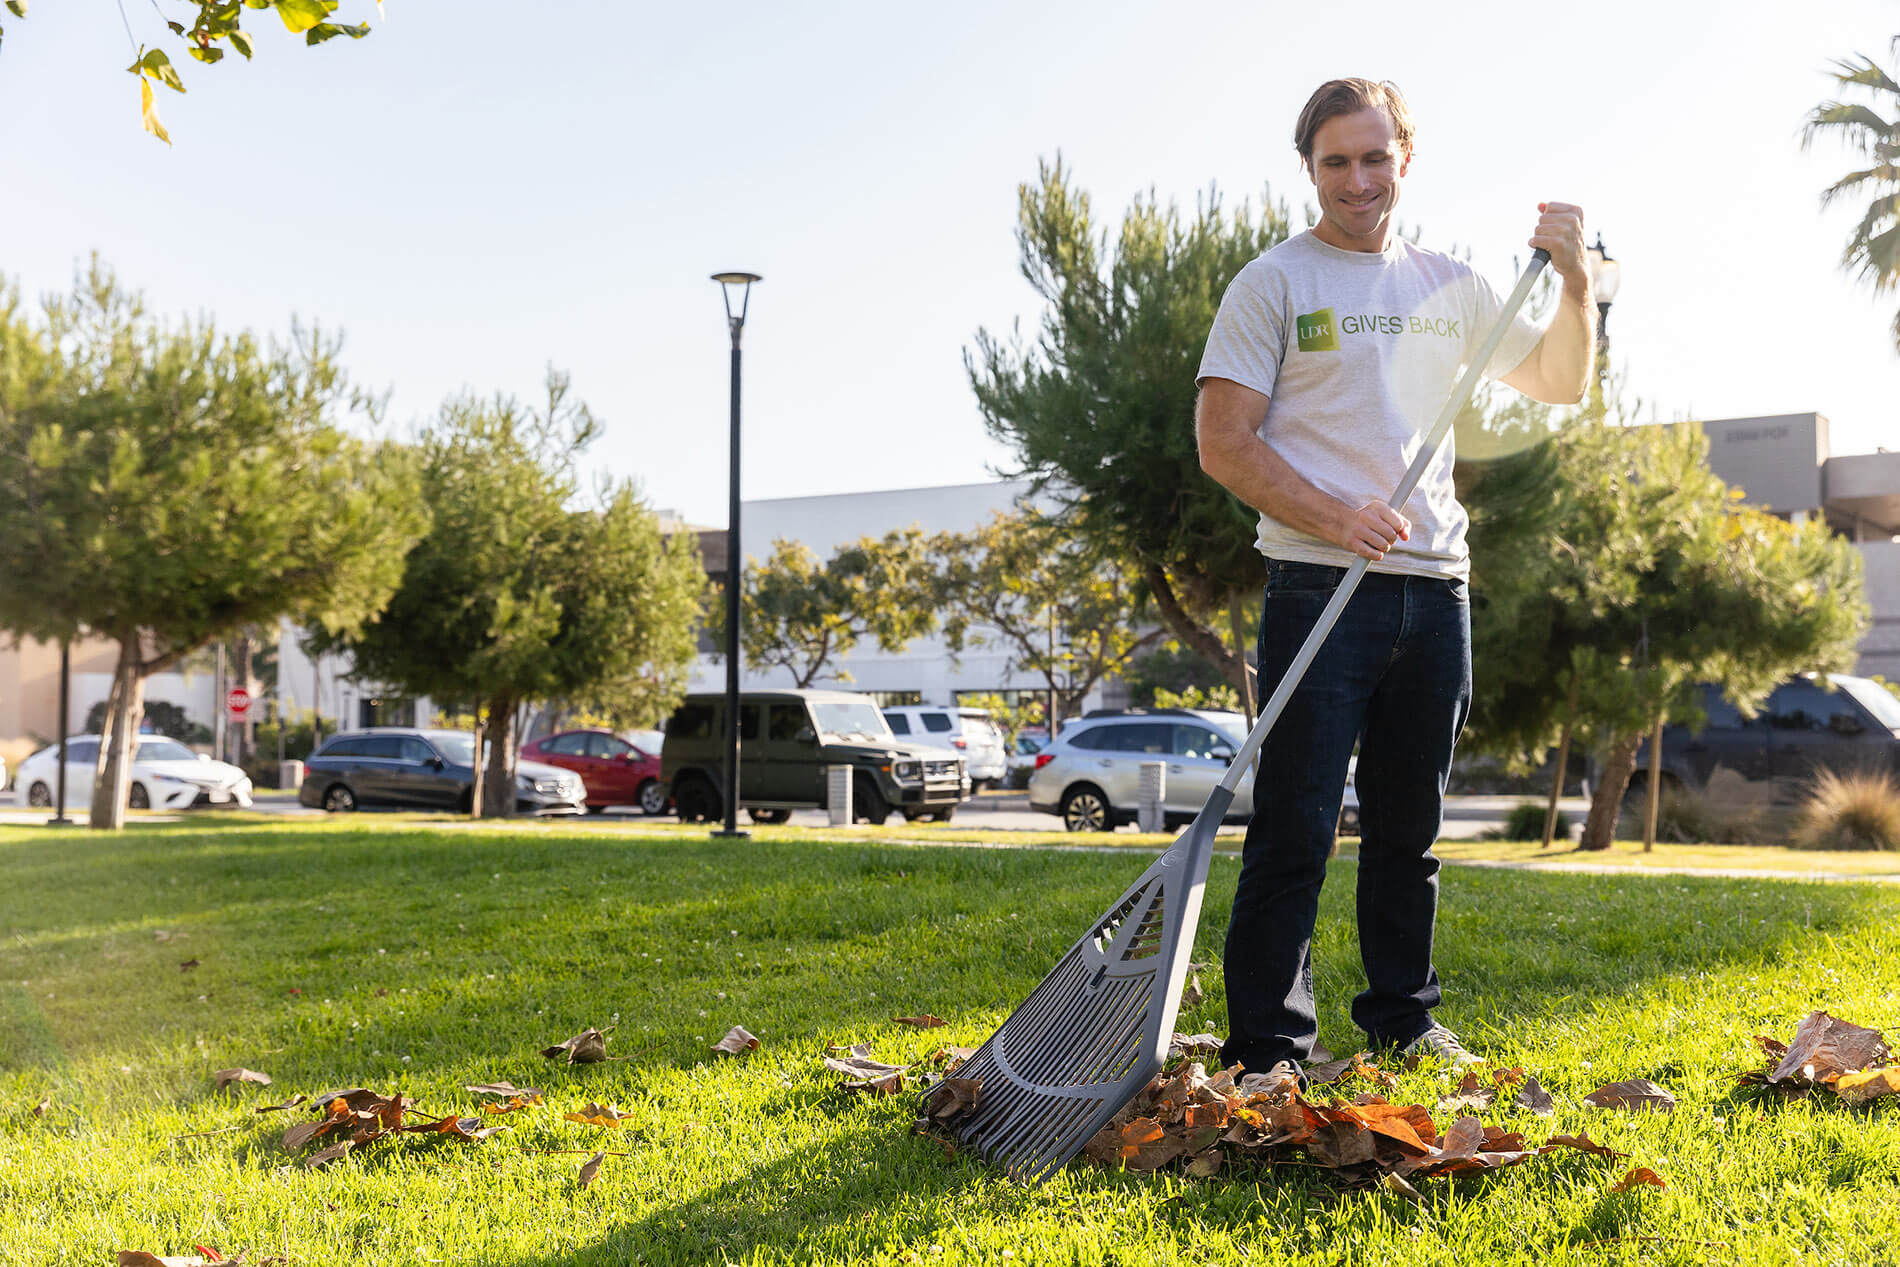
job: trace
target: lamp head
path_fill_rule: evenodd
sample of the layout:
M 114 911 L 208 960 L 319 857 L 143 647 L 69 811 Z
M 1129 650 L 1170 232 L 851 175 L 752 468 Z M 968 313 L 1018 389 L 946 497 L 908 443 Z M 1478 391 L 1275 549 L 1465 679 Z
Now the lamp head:
M 735 348 L 737 347 L 749 305 L 749 292 L 752 284 L 762 280 L 761 275 L 742 271 L 726 271 L 710 275 L 711 279 L 721 284 L 728 322 Z M 736 315 L 732 310 L 731 294 L 734 287 L 741 287 L 741 306 Z
M 1596 300 L 1601 305 L 1607 305 L 1613 301 L 1620 285 L 1620 264 L 1605 250 L 1600 233 L 1595 243 L 1585 250 Z

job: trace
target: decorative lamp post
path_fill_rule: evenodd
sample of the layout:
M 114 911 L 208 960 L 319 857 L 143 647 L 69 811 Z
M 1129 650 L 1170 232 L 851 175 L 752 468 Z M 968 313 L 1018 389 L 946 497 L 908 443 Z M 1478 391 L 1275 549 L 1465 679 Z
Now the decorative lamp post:
M 711 833 L 714 839 L 746 839 L 750 834 L 737 829 L 739 774 L 739 716 L 741 544 L 741 338 L 749 304 L 750 286 L 763 278 L 750 272 L 730 271 L 711 275 L 722 287 L 731 341 L 730 375 L 729 524 L 727 537 L 726 628 L 725 752 L 723 797 L 724 829 Z M 741 306 L 735 315 L 730 294 L 736 286 L 741 290 Z
M 1599 318 L 1597 336 L 1597 351 L 1600 362 L 1607 360 L 1608 347 L 1607 320 L 1610 309 L 1620 284 L 1620 264 L 1606 251 L 1599 233 L 1596 241 L 1586 252 L 1593 291 L 1596 297 Z

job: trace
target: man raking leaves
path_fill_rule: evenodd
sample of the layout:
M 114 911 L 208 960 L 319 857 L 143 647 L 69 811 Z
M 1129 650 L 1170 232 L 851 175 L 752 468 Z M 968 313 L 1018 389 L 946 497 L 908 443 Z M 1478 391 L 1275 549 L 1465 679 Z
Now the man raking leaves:
M 1228 288 L 1201 367 L 1197 425 L 1204 469 L 1261 512 L 1259 544 L 1269 563 L 1259 672 L 1278 684 L 1222 782 L 1190 828 L 1096 921 L 1038 987 L 959 1071 L 959 1104 L 927 1102 L 925 1111 L 965 1143 L 1027 1182 L 1047 1178 L 1160 1071 L 1178 1005 L 1216 831 L 1250 762 L 1262 755 L 1225 965 L 1231 1027 L 1224 1060 L 1292 1080 L 1316 1039 L 1310 955 L 1319 891 L 1356 739 L 1363 819 L 1358 918 L 1369 984 L 1353 1013 L 1376 1045 L 1470 1061 L 1460 1042 L 1429 1016 L 1440 995 L 1430 956 L 1437 897 L 1435 843 L 1452 749 L 1469 707 L 1470 668 L 1465 517 L 1453 494 L 1447 435 L 1483 372 L 1552 404 L 1580 400 L 1591 368 L 1594 320 L 1577 207 L 1541 203 L 1533 263 L 1503 302 L 1468 266 L 1398 239 L 1390 218 L 1413 153 L 1410 113 L 1393 85 L 1345 79 L 1324 84 L 1302 111 L 1295 141 L 1321 199 L 1321 223 L 1249 264 Z M 1545 261 L 1564 279 L 1559 311 L 1546 334 L 1516 317 Z
M 1348 78 L 1321 85 L 1302 110 L 1293 139 L 1320 200 L 1320 222 L 1248 264 L 1228 288 L 1200 365 L 1197 429 L 1203 469 L 1257 511 L 1267 579 L 1259 646 L 1260 681 L 1282 679 L 1351 565 L 1364 559 L 1368 570 L 1264 743 L 1224 959 L 1230 1030 L 1223 1061 L 1296 1073 L 1317 1039 L 1310 953 L 1319 897 L 1355 741 L 1361 824 L 1356 915 L 1367 985 L 1351 1012 L 1373 1046 L 1468 1063 L 1475 1059 L 1430 1013 L 1441 997 L 1432 957 L 1439 861 L 1433 856 L 1453 749 L 1470 708 L 1471 676 L 1466 515 L 1453 490 L 1451 445 L 1441 447 L 1402 506 L 1384 500 L 1417 455 L 1431 419 L 1501 313 L 1499 296 L 1465 263 L 1404 241 L 1392 218 L 1413 154 L 1413 121 L 1395 85 Z M 1511 320 L 1483 372 L 1542 402 L 1580 401 L 1592 369 L 1595 316 L 1578 207 L 1544 202 L 1530 245 L 1547 254 L 1563 285 L 1556 315 L 1544 334 L 1520 317 Z

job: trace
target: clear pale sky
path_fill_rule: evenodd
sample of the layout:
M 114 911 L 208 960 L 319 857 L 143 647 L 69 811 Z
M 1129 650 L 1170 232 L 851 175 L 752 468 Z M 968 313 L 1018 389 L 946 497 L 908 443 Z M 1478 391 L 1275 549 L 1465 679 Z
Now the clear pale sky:
M 307 49 L 269 14 L 249 14 L 259 55 L 206 68 L 167 43 L 190 92 L 158 94 L 172 149 L 141 133 L 127 32 L 114 3 L 38 0 L 25 21 L 6 17 L 0 59 L 0 269 L 30 294 L 63 287 L 93 249 L 163 313 L 209 312 L 227 326 L 282 333 L 295 315 L 345 332 L 344 359 L 358 383 L 392 390 L 391 421 L 407 426 L 460 388 L 533 395 L 552 361 L 608 424 L 590 460 L 699 523 L 725 522 L 727 342 L 714 270 L 762 272 L 746 334 L 745 496 L 759 498 L 979 481 L 1010 459 L 983 434 L 960 359 L 976 330 L 1036 315 L 1014 257 L 1015 187 L 1060 150 L 1107 225 L 1140 189 L 1191 205 L 1211 182 L 1235 200 L 1269 188 L 1298 214 L 1310 190 L 1289 143 L 1297 108 L 1322 79 L 1351 73 L 1398 81 L 1421 129 L 1399 214 L 1430 246 L 1465 249 L 1502 290 L 1544 198 L 1577 202 L 1625 271 L 1609 332 L 1645 418 L 1818 411 L 1831 418 L 1836 453 L 1900 446 L 1900 365 L 1886 328 L 1899 297 L 1876 299 L 1835 267 L 1850 211 L 1820 212 L 1817 193 L 1849 164 L 1836 146 L 1798 147 L 1803 112 L 1829 93 L 1828 59 L 1861 51 L 1886 61 L 1900 6 L 1867 0 L 1785 3 L 1416 4 L 972 3 L 924 9 L 873 3 L 685 5 L 594 1 L 392 0 L 370 38 Z M 158 42 L 157 0 L 125 0 L 135 37 Z M 344 0 L 342 21 L 374 13 L 369 0 Z

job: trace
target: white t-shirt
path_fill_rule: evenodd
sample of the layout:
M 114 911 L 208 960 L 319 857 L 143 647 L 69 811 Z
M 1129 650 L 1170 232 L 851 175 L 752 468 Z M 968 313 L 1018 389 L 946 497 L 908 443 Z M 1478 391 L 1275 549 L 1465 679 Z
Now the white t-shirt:
M 1211 377 L 1229 379 L 1271 398 L 1259 435 L 1305 480 L 1354 508 L 1392 496 L 1463 370 L 1503 308 L 1498 294 L 1468 264 L 1397 238 L 1383 253 L 1353 252 L 1328 245 L 1307 230 L 1262 254 L 1239 273 L 1225 293 L 1199 368 L 1197 383 Z M 1454 444 L 1448 439 L 1401 511 L 1412 523 L 1411 539 L 1400 541 L 1372 571 L 1465 579 L 1469 573 L 1466 513 L 1455 497 L 1452 476 Z M 1348 567 L 1357 556 L 1261 514 L 1256 546 L 1270 558 Z M 1519 313 L 1485 372 L 1492 379 L 1509 373 L 1533 350 L 1543 332 Z

